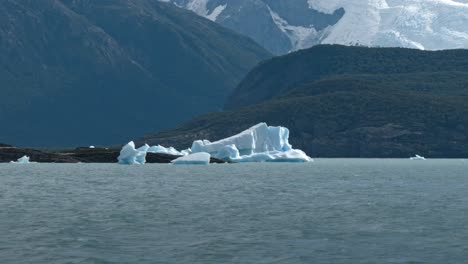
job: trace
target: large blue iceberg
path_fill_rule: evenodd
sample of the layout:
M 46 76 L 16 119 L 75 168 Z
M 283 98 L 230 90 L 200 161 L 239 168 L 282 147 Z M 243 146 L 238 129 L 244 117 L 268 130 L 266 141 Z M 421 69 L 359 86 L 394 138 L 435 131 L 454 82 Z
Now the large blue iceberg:
M 233 162 L 309 162 L 313 160 L 301 150 L 293 149 L 289 141 L 289 130 L 284 127 L 275 127 L 269 126 L 265 123 L 260 123 L 238 134 L 231 137 L 214 142 L 206 140 L 199 140 L 194 142 L 191 149 L 193 153 L 204 152 L 209 153 L 212 157 Z
M 192 147 L 187 150 L 179 151 L 172 147 L 168 148 L 159 145 L 151 147 L 147 144 L 137 149 L 136 150 L 134 142 L 130 142 L 122 148 L 118 161 L 122 164 L 132 165 L 137 164 L 146 164 L 146 153 L 159 153 L 175 155 L 183 157 L 173 161 L 174 164 L 208 164 L 211 157 L 226 161 L 239 163 L 242 162 L 307 162 L 314 161 L 301 150 L 293 149 L 289 141 L 289 130 L 284 127 L 275 127 L 269 126 L 265 123 L 260 123 L 236 135 L 215 142 L 211 142 L 207 140 L 198 140 L 193 142 Z M 201 153 L 200 155 L 191 155 Z

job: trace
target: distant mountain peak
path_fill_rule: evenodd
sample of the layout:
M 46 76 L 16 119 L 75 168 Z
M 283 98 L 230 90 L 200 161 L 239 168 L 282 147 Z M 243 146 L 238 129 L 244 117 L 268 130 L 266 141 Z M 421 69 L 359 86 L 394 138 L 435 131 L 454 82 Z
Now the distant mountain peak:
M 171 2 L 180 7 L 191 10 L 198 14 L 247 36 L 255 40 L 273 53 L 282 54 L 320 44 L 332 44 L 414 48 L 425 50 L 434 50 L 464 48 L 468 48 L 468 0 L 318 0 L 240 0 L 236 1 L 222 0 L 160 0 L 166 2 Z

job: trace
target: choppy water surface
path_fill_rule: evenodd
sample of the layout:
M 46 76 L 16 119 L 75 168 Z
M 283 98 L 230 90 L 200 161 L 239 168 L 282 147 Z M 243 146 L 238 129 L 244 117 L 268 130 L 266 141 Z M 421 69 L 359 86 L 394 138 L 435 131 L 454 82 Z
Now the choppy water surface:
M 195 166 L 145 165 L 147 166 L 34 164 L 26 165 L 0 164 L 0 263 L 177 263 L 398 263 L 468 263 L 468 161 L 459 160 L 410 161 L 406 160 L 317 160 L 311 164 L 258 164 Z

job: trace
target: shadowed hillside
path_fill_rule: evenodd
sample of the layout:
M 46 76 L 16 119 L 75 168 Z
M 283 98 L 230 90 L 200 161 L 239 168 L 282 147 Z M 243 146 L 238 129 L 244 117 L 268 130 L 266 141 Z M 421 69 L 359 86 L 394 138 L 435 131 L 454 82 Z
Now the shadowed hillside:
M 147 131 L 170 127 L 193 116 L 222 108 L 224 99 L 251 67 L 271 55 L 249 39 L 236 34 L 192 13 L 158 1 L 146 0 L 112 0 L 98 1 L 76 0 L 0 0 L 0 122 L 2 126 L 0 141 L 18 145 L 41 146 L 58 146 L 117 143 Z

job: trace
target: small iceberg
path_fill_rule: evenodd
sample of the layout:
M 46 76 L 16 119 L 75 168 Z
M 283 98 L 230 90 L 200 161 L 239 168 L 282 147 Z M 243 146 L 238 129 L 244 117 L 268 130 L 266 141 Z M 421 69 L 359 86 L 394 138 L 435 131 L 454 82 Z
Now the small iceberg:
M 146 157 L 147 151 L 149 147 L 150 146 L 146 145 L 138 149 L 135 148 L 135 145 L 133 141 L 132 141 L 123 147 L 118 158 L 118 162 L 119 164 L 128 165 L 142 165 L 146 163 Z
M 147 144 L 146 144 L 139 148 L 136 148 L 135 143 L 132 141 L 125 145 L 122 149 L 118 158 L 118 163 L 124 165 L 144 165 L 146 162 L 146 157 L 148 153 L 168 154 L 175 156 L 186 156 L 192 153 L 190 149 L 179 151 L 172 147 L 166 148 L 160 145 L 151 147 Z
M 194 142 L 191 149 L 193 153 L 204 152 L 209 153 L 212 157 L 226 161 L 237 162 L 309 162 L 314 161 L 301 150 L 293 149 L 289 141 L 289 130 L 284 127 L 275 127 L 269 126 L 265 123 L 260 123 L 238 134 L 231 137 L 214 142 L 206 140 L 199 140 Z
M 18 161 L 12 161 L 9 163 L 20 164 L 28 164 L 33 162 L 30 162 L 30 157 L 29 157 L 25 155 L 26 156 L 24 156 L 20 158 L 16 160 Z
M 210 163 L 211 155 L 208 153 L 204 152 L 200 152 L 198 153 L 192 154 L 178 158 L 172 161 L 173 164 L 178 165 L 209 165 Z
M 410 160 L 426 160 L 426 158 L 422 156 L 418 155 L 414 156 L 416 157 L 411 157 Z

